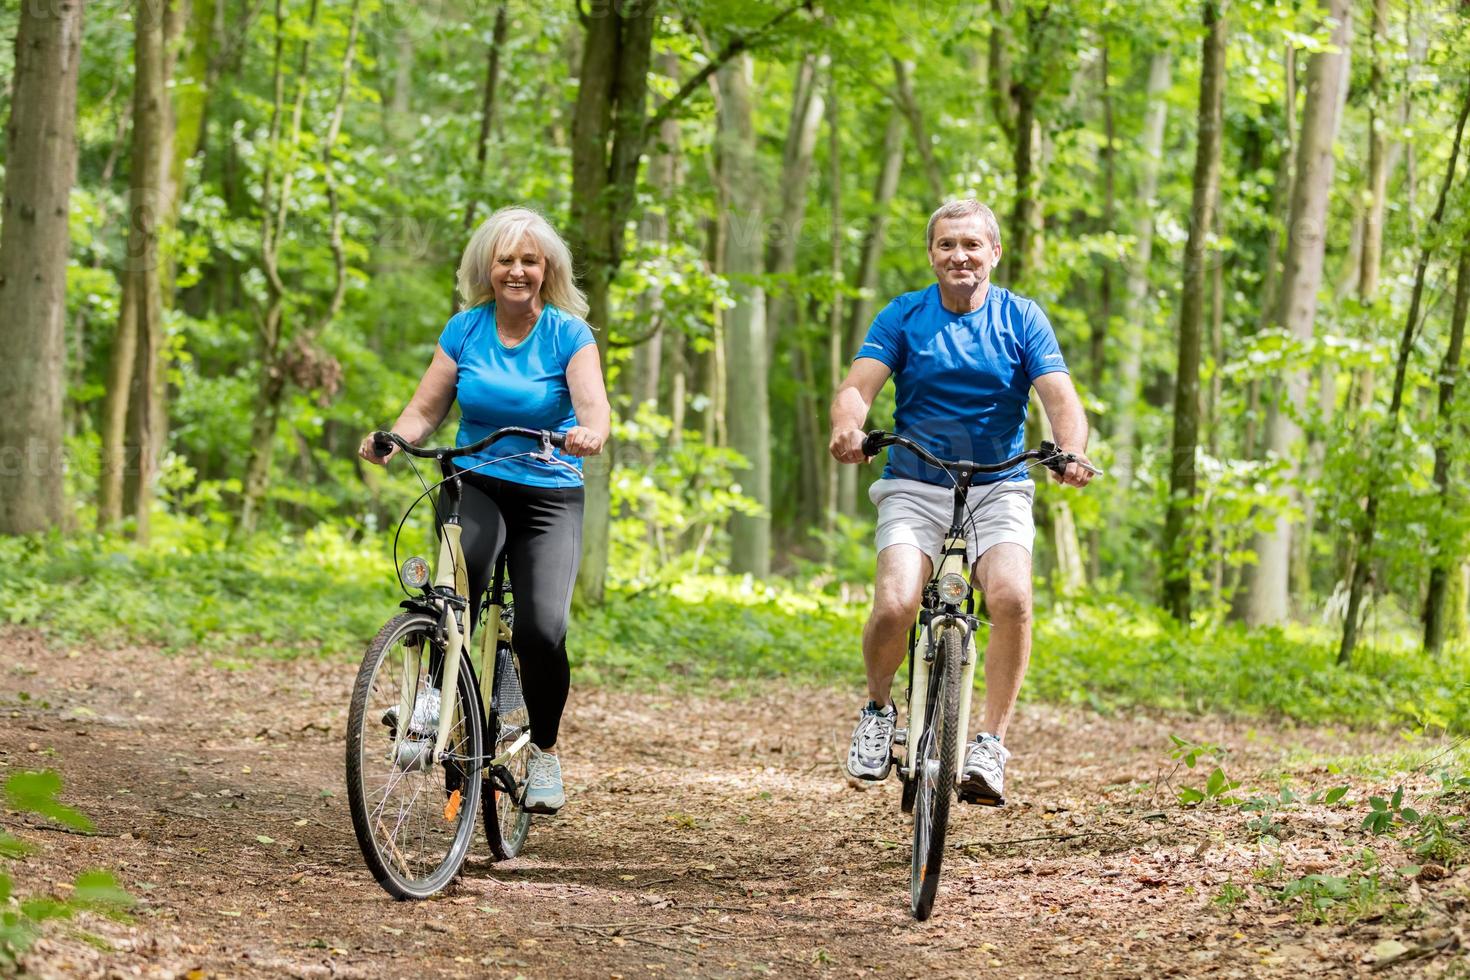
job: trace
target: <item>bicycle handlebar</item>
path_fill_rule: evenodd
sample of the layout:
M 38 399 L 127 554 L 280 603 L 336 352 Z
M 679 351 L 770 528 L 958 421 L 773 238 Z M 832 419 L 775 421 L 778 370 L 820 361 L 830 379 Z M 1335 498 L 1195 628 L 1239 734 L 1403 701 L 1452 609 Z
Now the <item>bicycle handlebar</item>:
M 1085 462 L 1074 453 L 1062 452 L 1051 441 L 1042 441 L 1036 450 L 1028 450 L 995 464 L 982 464 L 967 460 L 946 461 L 941 459 L 925 448 L 907 437 L 881 430 L 870 430 L 865 436 L 861 451 L 868 457 L 876 456 L 886 446 L 900 445 L 912 451 L 927 462 L 947 472 L 960 471 L 971 475 L 1000 473 L 1026 461 L 1033 460 L 1040 462 L 1059 476 L 1064 474 L 1068 464 L 1074 463 L 1095 475 L 1101 475 L 1101 471 Z
M 427 459 L 446 460 L 477 453 L 500 439 L 509 436 L 522 436 L 540 440 L 542 454 L 549 456 L 551 448 L 565 448 L 565 433 L 514 426 L 500 428 L 472 444 L 462 447 L 422 449 L 413 445 L 396 433 L 389 431 L 375 431 L 372 435 L 374 453 L 379 458 L 387 456 L 394 444 L 410 455 Z

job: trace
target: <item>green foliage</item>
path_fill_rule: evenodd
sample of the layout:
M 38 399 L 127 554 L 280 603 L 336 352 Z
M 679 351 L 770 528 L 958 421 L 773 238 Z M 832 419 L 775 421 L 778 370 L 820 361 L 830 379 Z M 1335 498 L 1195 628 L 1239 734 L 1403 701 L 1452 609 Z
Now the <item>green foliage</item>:
M 101 870 L 90 870 L 77 875 L 67 898 L 36 896 L 17 901 L 13 896 L 14 884 L 8 873 L 0 872 L 0 968 L 15 967 L 19 956 L 39 937 L 42 925 L 49 920 L 69 919 L 82 909 L 120 918 L 136 899 L 120 887 L 112 874 Z M 20 813 L 35 813 L 78 830 L 89 831 L 94 827 L 85 815 L 56 801 L 61 785 L 60 777 L 53 771 L 17 772 L 5 778 L 3 790 L 7 808 Z M 0 829 L 0 858 L 19 860 L 33 849 Z

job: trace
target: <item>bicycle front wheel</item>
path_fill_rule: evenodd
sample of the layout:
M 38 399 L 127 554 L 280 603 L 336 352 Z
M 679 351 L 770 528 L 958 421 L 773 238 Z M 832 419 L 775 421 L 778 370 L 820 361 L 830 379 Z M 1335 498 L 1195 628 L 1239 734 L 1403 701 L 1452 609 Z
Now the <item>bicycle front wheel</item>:
M 954 796 L 957 759 L 956 734 L 960 722 L 959 715 L 963 652 L 963 631 L 951 626 L 941 633 L 931 674 L 931 689 L 927 703 L 929 716 L 916 749 L 913 842 L 911 865 L 911 907 L 915 918 L 921 921 L 929 918 L 938 889 L 951 802 Z
M 502 643 L 497 650 L 490 713 L 487 728 L 492 742 L 488 754 L 493 757 L 515 750 L 503 765 L 517 788 L 517 793 L 508 793 L 487 770 L 482 797 L 484 827 L 491 851 L 496 860 L 508 860 L 518 854 L 526 838 L 530 823 L 530 814 L 521 807 L 517 797 L 526 780 L 530 746 L 525 744 L 515 747 L 529 731 L 529 714 L 523 695 L 516 659 L 510 647 Z
M 473 840 L 482 784 L 476 776 L 482 755 L 481 714 L 470 660 L 462 655 L 455 699 L 455 721 L 441 761 L 431 759 L 439 712 L 450 707 L 450 693 L 444 692 L 437 710 L 425 689 L 439 686 L 445 650 L 434 639 L 437 623 L 430 615 L 406 612 L 389 621 L 370 644 L 360 668 L 350 704 L 346 752 L 348 798 L 356 836 L 367 865 L 380 885 L 397 899 L 423 899 L 441 891 L 459 873 Z M 404 710 L 412 717 L 399 722 Z

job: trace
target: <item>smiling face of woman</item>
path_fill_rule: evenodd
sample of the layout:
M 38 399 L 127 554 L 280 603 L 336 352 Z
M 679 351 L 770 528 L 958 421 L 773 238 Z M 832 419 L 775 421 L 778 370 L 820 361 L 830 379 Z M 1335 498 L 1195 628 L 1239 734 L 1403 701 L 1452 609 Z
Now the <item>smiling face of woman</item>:
M 530 304 L 538 300 L 545 273 L 545 259 L 534 238 L 528 234 L 512 247 L 500 250 L 492 260 L 489 276 L 496 303 L 513 306 Z

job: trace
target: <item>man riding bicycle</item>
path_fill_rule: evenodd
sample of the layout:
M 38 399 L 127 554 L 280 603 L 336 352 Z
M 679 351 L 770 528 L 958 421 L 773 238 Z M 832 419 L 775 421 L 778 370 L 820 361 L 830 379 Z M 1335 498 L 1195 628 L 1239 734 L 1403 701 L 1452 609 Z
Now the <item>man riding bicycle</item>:
M 1002 254 L 999 226 L 990 208 L 970 198 L 942 205 L 930 218 L 927 230 L 928 256 L 937 281 L 925 289 L 899 296 L 878 314 L 832 403 L 829 452 L 841 463 L 863 463 L 863 426 L 872 401 L 891 375 L 896 385 L 895 429 L 944 458 L 999 462 L 1021 451 L 1031 387 L 1038 392 L 1059 449 L 1086 463 L 1087 421 L 1050 324 L 1037 304 L 991 283 L 990 274 Z M 893 679 L 907 652 L 906 640 L 952 519 L 953 497 L 947 475 L 897 445 L 868 495 L 878 508 L 876 543 L 878 554 L 873 607 L 862 636 L 869 697 L 853 733 L 847 763 L 848 774 L 863 780 L 882 780 L 889 774 L 897 715 L 889 695 Z M 960 783 L 963 796 L 999 805 L 1004 803 L 1005 739 L 1031 650 L 1031 550 L 1035 535 L 1031 509 L 1036 489 L 1023 466 L 978 480 L 966 528 L 966 559 L 993 623 L 985 657 L 986 697 L 984 726 L 967 752 Z M 1092 473 L 1073 462 L 1059 480 L 1079 488 L 1087 485 Z

